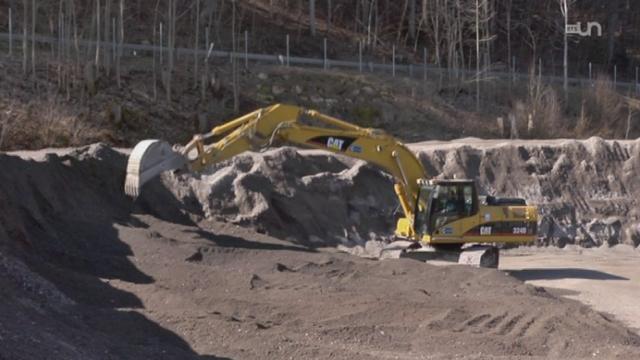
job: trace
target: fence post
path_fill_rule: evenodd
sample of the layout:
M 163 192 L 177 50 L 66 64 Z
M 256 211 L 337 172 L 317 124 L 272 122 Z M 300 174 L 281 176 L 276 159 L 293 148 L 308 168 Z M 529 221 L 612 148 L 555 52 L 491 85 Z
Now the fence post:
M 12 17 L 12 9 L 13 8 L 9 7 L 9 11 L 8 13 L 9 17 L 8 21 L 9 29 L 9 55 L 11 56 L 13 53 L 13 36 Z
M 423 81 L 426 82 L 427 80 L 427 48 L 425 47 L 423 47 Z
M 614 89 L 617 85 L 617 65 L 614 64 Z
M 638 86 L 638 79 L 639 81 L 638 74 L 639 76 L 638 70 L 638 66 L 636 66 L 635 69 L 635 84 L 636 92 L 638 92 L 639 91 Z
M 359 49 L 359 71 L 361 74 L 363 70 L 362 65 L 362 40 L 360 39 L 358 43 Z
M 516 76 L 516 60 L 515 56 L 512 56 L 512 82 L 515 82 Z
M 394 78 L 396 74 L 395 63 L 395 45 L 393 45 L 392 48 L 392 75 Z
M 323 66 L 324 70 L 328 69 L 327 49 L 327 40 L 326 38 L 327 37 L 323 38 L 323 56 L 324 54 Z
M 592 64 L 590 61 L 588 65 L 589 71 L 589 82 L 592 82 Z
M 244 32 L 244 48 L 245 52 L 244 56 L 245 64 L 245 69 L 248 69 L 248 32 L 246 29 Z
M 288 33 L 286 36 L 286 66 L 289 67 L 290 63 L 290 38 Z

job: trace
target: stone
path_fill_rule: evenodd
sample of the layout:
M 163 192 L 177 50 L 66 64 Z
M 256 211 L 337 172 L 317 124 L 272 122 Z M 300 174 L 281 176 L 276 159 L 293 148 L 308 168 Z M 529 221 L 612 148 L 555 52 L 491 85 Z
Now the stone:
M 274 96 L 275 95 L 280 95 L 284 93 L 285 91 L 285 89 L 283 87 L 276 84 L 274 84 L 271 89 Z
M 375 93 L 374 89 L 368 86 L 364 86 L 363 88 L 362 86 L 362 92 L 366 94 L 367 95 L 373 95 Z
M 599 219 L 595 219 L 588 223 L 586 229 L 596 245 L 606 245 L 611 246 L 620 243 L 621 239 L 621 232 L 622 224 L 619 218 L 611 217 L 601 220 Z

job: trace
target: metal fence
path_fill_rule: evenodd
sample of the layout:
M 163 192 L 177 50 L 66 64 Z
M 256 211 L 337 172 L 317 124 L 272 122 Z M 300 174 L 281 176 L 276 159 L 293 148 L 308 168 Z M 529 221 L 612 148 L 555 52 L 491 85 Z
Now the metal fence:
M 181 55 L 201 56 L 205 58 L 217 58 L 238 59 L 248 66 L 249 62 L 263 64 L 286 66 L 313 67 L 327 69 L 345 69 L 362 72 L 389 74 L 394 77 L 405 77 L 424 80 L 443 79 L 447 81 L 453 79 L 476 79 L 478 74 L 474 71 L 462 69 L 453 69 L 438 67 L 427 62 L 427 49 L 423 47 L 422 63 L 400 62 L 393 46 L 391 59 L 388 63 L 371 61 L 363 59 L 363 44 L 359 41 L 357 60 L 349 60 L 333 59 L 328 57 L 328 48 L 327 38 L 323 39 L 323 57 L 319 58 L 295 56 L 290 56 L 290 46 L 289 35 L 285 37 L 286 47 L 284 54 L 265 54 L 249 52 L 249 39 L 246 31 L 244 37 L 244 49 L 240 52 L 236 52 L 214 49 L 175 48 L 176 54 Z M 165 46 L 125 43 L 118 50 L 125 56 L 145 56 L 154 52 L 166 52 L 170 50 Z M 513 65 L 509 71 L 482 71 L 482 79 L 496 78 L 511 81 L 528 81 L 531 75 L 527 72 L 516 72 Z M 614 86 L 619 91 L 630 93 L 640 93 L 640 85 L 638 81 L 638 68 L 635 69 L 635 82 L 618 81 L 617 70 L 614 66 L 614 74 L 610 75 Z M 568 85 L 575 87 L 583 87 L 592 86 L 595 80 L 595 74 L 592 70 L 592 66 L 590 62 L 588 76 L 582 77 L 568 77 Z M 10 32 L 0 33 L 0 39 L 9 43 L 9 52 L 14 51 L 17 43 L 22 41 L 23 35 Z M 99 42 L 88 40 L 78 40 L 78 46 L 85 48 L 95 48 L 99 43 L 100 48 L 108 51 L 118 45 L 108 42 Z M 28 40 L 34 39 L 37 43 L 56 44 L 62 41 L 64 46 L 65 40 L 50 36 L 38 35 L 33 36 L 27 35 Z M 563 76 L 542 75 L 540 64 L 535 75 L 546 83 L 563 84 Z M 511 62 L 515 64 L 515 59 Z

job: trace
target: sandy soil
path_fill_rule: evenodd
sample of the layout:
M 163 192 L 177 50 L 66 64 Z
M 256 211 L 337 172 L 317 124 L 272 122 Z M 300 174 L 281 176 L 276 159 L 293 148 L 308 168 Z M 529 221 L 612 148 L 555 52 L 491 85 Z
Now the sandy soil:
M 0 302 L 0 358 L 13 359 L 50 358 L 56 359 L 225 358 L 429 359 L 640 358 L 640 337 L 611 316 L 603 315 L 578 302 L 527 284 L 501 271 L 457 266 L 439 267 L 410 260 L 378 261 L 306 247 L 227 223 L 205 218 L 200 204 L 179 199 L 159 180 L 152 182 L 134 204 L 121 193 L 126 156 L 105 146 L 93 146 L 65 153 L 40 157 L 38 162 L 0 153 L 0 258 L 0 285 L 4 290 Z
M 640 333 L 640 308 L 637 301 L 640 296 L 640 273 L 638 269 L 640 258 L 640 251 L 623 245 L 610 248 L 582 249 L 571 247 L 565 249 L 549 248 L 544 249 L 534 248 L 521 248 L 502 252 L 500 269 L 507 272 L 514 277 L 536 286 L 543 286 L 553 293 L 569 298 L 578 300 L 591 306 L 596 310 L 612 314 Z

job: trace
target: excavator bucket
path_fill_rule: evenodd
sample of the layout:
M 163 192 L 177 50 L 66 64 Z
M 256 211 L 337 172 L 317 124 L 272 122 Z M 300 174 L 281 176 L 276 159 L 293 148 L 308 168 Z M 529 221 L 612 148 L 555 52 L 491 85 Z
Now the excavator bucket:
M 148 181 L 164 172 L 179 169 L 186 165 L 186 158 L 180 153 L 175 151 L 169 143 L 159 140 L 143 140 L 136 145 L 130 154 L 127 165 L 127 172 L 125 182 L 125 193 L 132 197 L 138 197 L 142 186 Z

